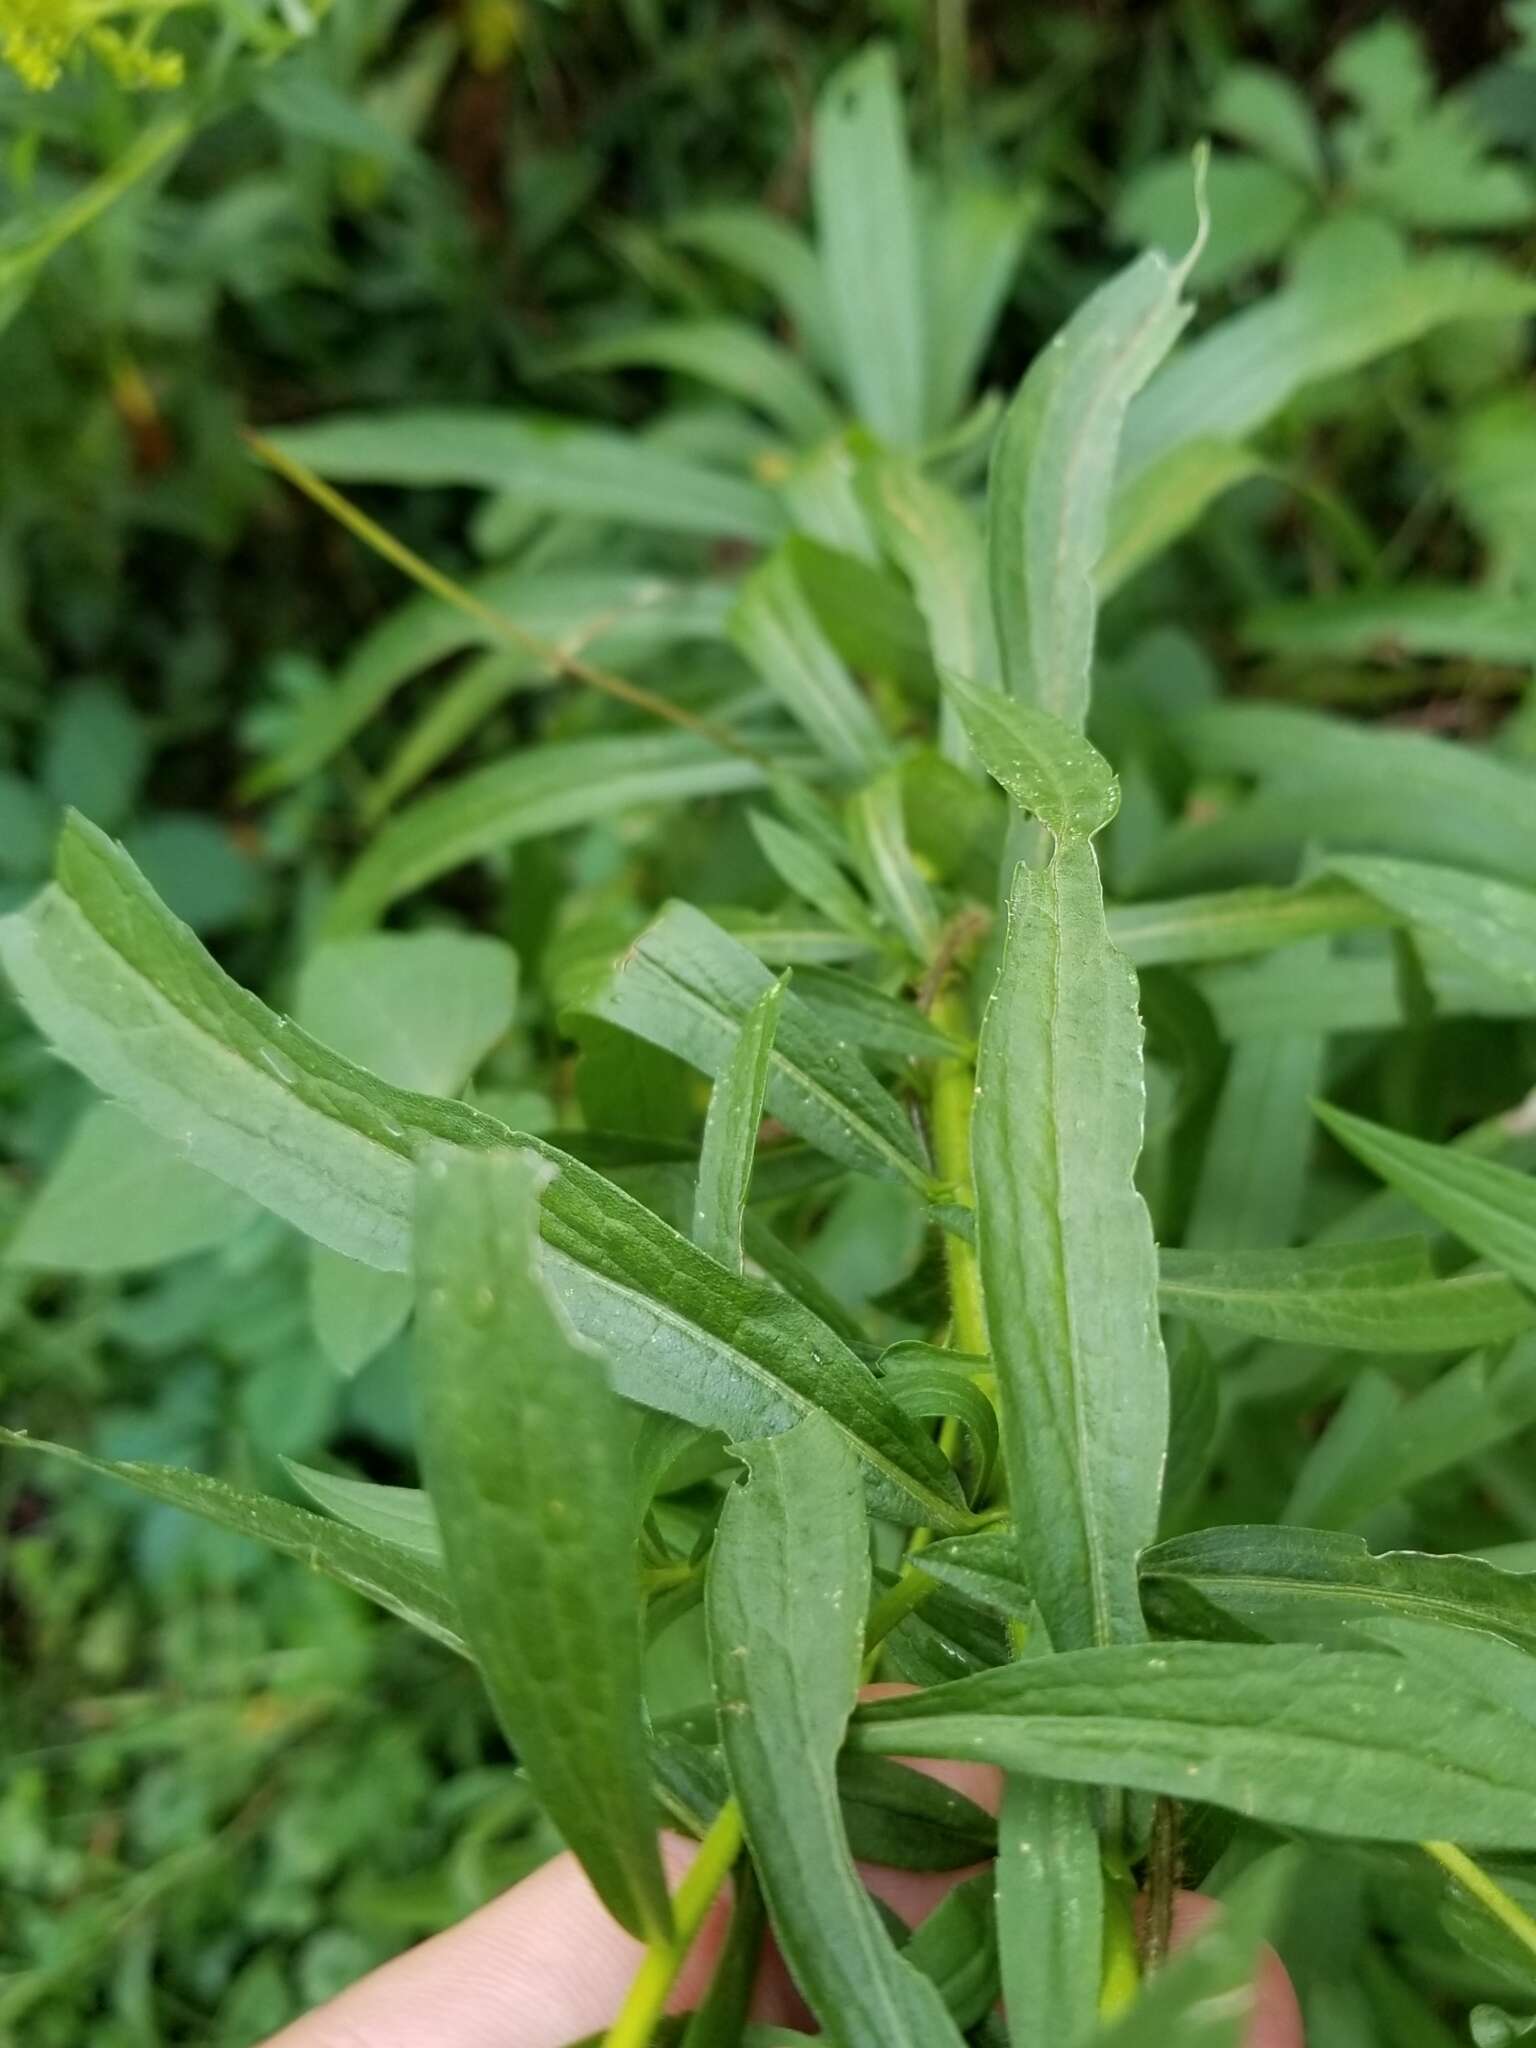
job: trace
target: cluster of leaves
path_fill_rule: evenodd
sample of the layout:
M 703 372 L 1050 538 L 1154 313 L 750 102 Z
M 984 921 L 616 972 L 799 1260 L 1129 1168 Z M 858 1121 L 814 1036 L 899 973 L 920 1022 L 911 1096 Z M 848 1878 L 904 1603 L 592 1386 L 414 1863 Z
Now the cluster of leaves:
M 891 51 L 873 45 L 832 72 L 815 109 L 808 230 L 735 202 L 683 209 L 628 240 L 635 282 L 590 293 L 521 369 L 545 404 L 356 411 L 271 435 L 269 459 L 422 586 L 326 671 L 289 663 L 252 725 L 244 791 L 294 899 L 141 773 L 152 734 L 111 681 L 88 677 L 33 720 L 0 784 L 5 881 L 7 1141 L 41 1184 L 10 1204 L 4 1313 L 18 1423 L 98 1407 L 87 1453 L 11 1436 L 7 1489 L 27 1653 L 102 1690 L 65 1814 L 49 1811 L 41 1698 L 17 1712 L 13 1879 L 29 1903 L 0 2017 L 68 2037 L 89 2007 L 132 2043 L 210 2007 L 247 2040 L 548 1849 L 551 1821 L 657 1962 L 613 2039 L 644 2042 L 697 1917 L 665 1896 L 657 1825 L 697 1834 L 721 1879 L 744 1850 L 814 2021 L 839 2042 L 1238 2043 L 1256 1941 L 1283 1938 L 1317 2043 L 1517 2039 L 1536 2003 L 1536 1618 L 1525 1450 L 1536 1422 L 1536 1228 L 1528 1094 L 1536 909 L 1529 829 L 1528 278 L 1494 246 L 1536 217 L 1516 106 L 1522 54 L 1443 97 L 1408 31 L 1389 22 L 1336 49 L 1314 95 L 1251 63 L 1224 66 L 1198 122 L 1243 145 L 1211 162 L 1208 238 L 1186 161 L 1137 169 L 1113 225 L 1154 248 L 1086 294 L 1004 404 L 975 385 L 1009 351 L 1026 251 L 1071 301 L 1080 260 L 1052 178 L 1021 178 L 1002 113 L 989 152 L 914 164 Z M 473 1662 L 548 1823 L 504 1768 L 471 1772 L 398 1843 L 365 1763 L 353 1811 L 317 1818 L 328 1741 L 376 1747 L 385 1788 L 481 1757 L 486 1730 L 451 1663 L 204 1536 L 175 1509 L 304 1561 Z M 1182 1878 L 1228 1898 L 1221 1931 L 1140 1983 L 1129 1893 Z M 868 1903 L 853 1855 L 935 1869 L 996 1859 L 909 1940 Z M 477 492 L 460 582 L 337 493 L 353 483 L 428 494 L 379 504 L 426 546 Z M 987 1757 L 1007 1773 L 999 1822 L 894 1763 L 907 1755 Z M 186 1719 L 146 1725 L 119 1687 L 151 1626 Z M 142 1590 L 100 1598 L 90 1548 L 131 1528 Z M 751 2041 L 730 1963 L 692 2039 Z M 149 1400 L 104 1399 L 102 1359 L 165 1378 Z M 125 1798 L 139 1874 L 83 1818 Z M 259 1906 L 220 1942 L 207 1917 L 255 1872 Z M 919 1689 L 859 1708 L 861 1672 Z M 756 1942 L 762 1908 L 738 1886 L 738 1944 Z M 145 1764 L 198 1739 L 207 1771 Z M 151 1505 L 104 1509 L 104 1473 Z M 210 1607 L 233 1646 L 209 1669 Z

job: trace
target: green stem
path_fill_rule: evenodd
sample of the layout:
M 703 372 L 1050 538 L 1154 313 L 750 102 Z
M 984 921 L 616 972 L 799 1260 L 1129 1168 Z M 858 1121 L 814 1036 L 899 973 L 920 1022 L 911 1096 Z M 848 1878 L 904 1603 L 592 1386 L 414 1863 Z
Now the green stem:
M 1532 1955 L 1536 1955 L 1536 1921 L 1505 1892 L 1495 1879 L 1462 1850 L 1449 1842 L 1432 1840 L 1421 1843 L 1421 1847 L 1456 1883 L 1497 1921 Z
M 936 1062 L 930 1100 L 931 1133 L 937 1176 L 954 1188 L 957 1201 L 972 1207 L 974 1198 L 971 1164 L 971 1128 L 976 1076 L 971 1060 L 961 1057 Z M 979 1267 L 974 1246 L 954 1233 L 944 1232 L 944 1249 L 950 1288 L 953 1348 L 982 1357 L 989 1347 Z M 931 1011 L 933 1023 L 957 1038 L 970 1038 L 970 1022 L 961 988 L 952 985 L 939 992 Z
M 708 1912 L 742 1850 L 744 1838 L 740 1805 L 734 1798 L 725 1802 L 702 1842 L 673 1899 L 674 1931 L 669 1939 L 653 1942 L 648 1948 L 619 2015 L 606 2037 L 606 2048 L 647 2048 L 677 1977 Z

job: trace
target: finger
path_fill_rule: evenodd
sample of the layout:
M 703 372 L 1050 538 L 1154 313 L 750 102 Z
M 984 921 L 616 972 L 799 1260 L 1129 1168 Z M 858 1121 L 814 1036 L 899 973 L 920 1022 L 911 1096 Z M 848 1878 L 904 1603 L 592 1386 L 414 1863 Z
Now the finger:
M 270 2041 L 267 2048 L 507 2048 L 559 2048 L 605 2027 L 617 2013 L 645 1951 L 608 1916 L 574 1857 L 564 1853 L 462 1922 L 394 1960 Z M 719 1950 L 729 1909 L 723 1898 L 702 1931 L 676 1992 L 679 2008 L 698 2003 Z M 696 1844 L 664 1834 L 661 1845 L 669 1883 L 675 1888 L 696 1853 Z
M 1243 2048 L 1305 2048 L 1301 2014 L 1292 1983 L 1277 1953 L 1264 1943 L 1255 1977 L 1255 2006 Z M 1201 1894 L 1180 1892 L 1175 1899 L 1171 1945 L 1175 1948 L 1186 1945 L 1222 1910 L 1220 1903 Z

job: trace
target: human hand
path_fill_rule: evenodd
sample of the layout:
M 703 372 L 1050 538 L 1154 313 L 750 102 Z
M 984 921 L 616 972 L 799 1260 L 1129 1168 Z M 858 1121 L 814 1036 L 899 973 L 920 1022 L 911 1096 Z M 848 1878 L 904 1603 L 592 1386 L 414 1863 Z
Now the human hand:
M 645 1951 L 607 1915 L 573 1856 L 563 1854 L 453 1928 L 389 1963 L 270 2041 L 266 2048 L 510 2048 L 560 2048 L 603 2030 L 616 2015 Z M 1304 2048 L 1301 2020 L 1290 1981 L 1274 1952 L 1266 1950 L 1257 1976 L 1255 2008 L 1244 2048 Z M 922 1873 L 862 1864 L 868 1888 L 914 1926 L 970 1871 Z M 702 1928 L 668 2005 L 671 2011 L 688 2010 L 703 1998 L 728 1925 L 729 1903 L 723 1897 Z M 813 2024 L 772 1945 L 765 1954 L 754 2007 L 755 2016 L 768 2023 L 804 2027 Z M 989 1766 L 912 1759 L 911 1765 L 996 1812 L 1000 1799 L 1000 1776 Z M 1198 1894 L 1180 1893 L 1174 1914 L 1173 1945 L 1189 1941 L 1218 1907 Z M 662 1836 L 663 1859 L 674 1890 L 692 1860 L 696 1845 L 674 1835 Z

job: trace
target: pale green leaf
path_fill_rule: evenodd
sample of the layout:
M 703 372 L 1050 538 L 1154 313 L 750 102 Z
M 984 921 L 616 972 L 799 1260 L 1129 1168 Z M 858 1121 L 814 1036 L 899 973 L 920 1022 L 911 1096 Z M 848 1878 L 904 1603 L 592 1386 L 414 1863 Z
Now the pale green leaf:
M 917 196 L 912 177 L 894 53 L 884 44 L 871 44 L 834 73 L 818 96 L 813 127 L 812 178 L 823 286 L 839 342 L 841 379 L 861 420 L 898 448 L 920 442 L 927 425 L 928 352 Z
M 247 1226 L 260 1211 L 247 1196 L 220 1182 L 113 1103 L 99 1103 L 83 1114 L 5 1246 L 7 1264 L 84 1272 L 117 1272 L 156 1265 L 219 1245 Z
M 1114 817 L 1120 801 L 1119 784 L 1108 764 L 1090 742 L 1055 716 L 997 692 L 975 687 L 965 678 L 946 672 L 943 678 L 945 690 L 958 707 L 964 727 L 979 760 L 1022 809 L 1038 818 L 1060 842 L 1090 839 Z
M 304 963 L 295 993 L 295 1018 L 311 1035 L 394 1085 L 425 1094 L 456 1095 L 511 1026 L 517 998 L 517 961 L 510 948 L 497 939 L 440 929 L 406 934 L 370 934 L 321 945 Z
M 332 1365 L 345 1377 L 353 1377 L 401 1331 L 411 1311 L 413 1292 L 408 1276 L 356 1261 L 318 1242 L 309 1246 L 308 1297 L 311 1324 L 321 1349 Z
M 791 354 L 743 323 L 723 318 L 653 323 L 600 336 L 561 351 L 544 367 L 553 372 L 645 368 L 680 374 L 719 389 L 761 411 L 794 440 L 813 442 L 836 431 L 838 420 L 830 402 Z
M 428 1495 L 418 1488 L 376 1484 L 316 1469 L 285 1457 L 283 1464 L 294 1479 L 316 1502 L 344 1524 L 441 1564 L 442 1544 L 436 1515 Z
M 1095 293 L 1037 357 L 1011 405 L 994 454 L 989 501 L 989 557 L 993 607 L 1008 690 L 1079 731 L 1086 721 L 1097 614 L 1096 579 L 1106 546 L 1116 458 L 1129 404 L 1174 343 L 1193 310 L 1181 297 L 1189 262 L 1177 266 L 1150 251 Z
M 767 686 L 840 774 L 861 780 L 889 760 L 892 750 L 867 699 L 815 616 L 787 551 L 779 550 L 745 577 L 728 623 L 731 636 Z

